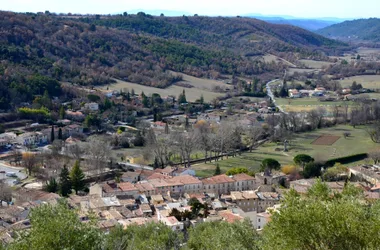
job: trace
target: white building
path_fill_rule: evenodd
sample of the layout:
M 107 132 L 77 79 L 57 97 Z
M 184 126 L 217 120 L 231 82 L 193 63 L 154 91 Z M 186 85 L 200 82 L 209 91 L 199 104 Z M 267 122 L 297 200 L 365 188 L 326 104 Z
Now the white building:
M 16 139 L 16 141 L 20 144 L 24 145 L 25 146 L 29 146 L 48 143 L 48 136 L 40 132 L 29 132 L 19 135 Z
M 184 225 L 183 223 L 178 221 L 174 216 L 169 216 L 171 217 L 165 217 L 160 219 L 162 220 L 159 220 L 165 224 L 165 225 L 169 227 L 174 231 L 180 231 L 184 229 Z
M 86 110 L 93 111 L 98 111 L 99 109 L 99 104 L 94 102 L 90 103 L 86 103 L 84 106 L 85 111 Z

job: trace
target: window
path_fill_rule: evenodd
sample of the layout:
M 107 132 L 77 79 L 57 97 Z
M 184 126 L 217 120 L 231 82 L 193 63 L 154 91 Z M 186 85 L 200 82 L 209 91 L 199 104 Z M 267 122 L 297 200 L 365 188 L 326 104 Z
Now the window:
M 260 218 L 259 217 L 258 222 L 260 222 Z
M 260 229 L 260 226 L 258 226 L 258 229 Z

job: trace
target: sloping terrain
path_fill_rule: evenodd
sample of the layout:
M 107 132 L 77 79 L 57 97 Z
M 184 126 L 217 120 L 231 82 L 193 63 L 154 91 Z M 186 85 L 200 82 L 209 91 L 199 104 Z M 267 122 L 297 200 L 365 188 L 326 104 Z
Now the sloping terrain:
M 376 18 L 372 18 L 368 19 L 360 19 L 351 21 L 347 21 L 337 24 L 318 30 L 317 33 L 328 37 L 345 40 L 351 40 L 379 42 L 380 40 L 380 19 Z
M 293 26 L 271 24 L 250 18 L 201 17 L 154 17 L 141 13 L 137 15 L 119 16 L 82 16 L 78 17 L 47 14 L 0 12 L 0 109 L 10 108 L 13 104 L 33 100 L 35 95 L 42 95 L 46 89 L 51 97 L 61 94 L 58 80 L 83 85 L 101 85 L 112 83 L 114 78 L 134 83 L 162 88 L 169 86 L 182 79 L 176 75 L 170 74 L 170 70 L 198 77 L 217 78 L 222 75 L 234 75 L 248 78 L 272 75 L 274 77 L 280 74 L 287 65 L 280 63 L 267 63 L 262 60 L 251 59 L 250 55 L 297 53 L 300 58 L 322 57 L 326 54 L 335 54 L 347 48 L 344 44 Z

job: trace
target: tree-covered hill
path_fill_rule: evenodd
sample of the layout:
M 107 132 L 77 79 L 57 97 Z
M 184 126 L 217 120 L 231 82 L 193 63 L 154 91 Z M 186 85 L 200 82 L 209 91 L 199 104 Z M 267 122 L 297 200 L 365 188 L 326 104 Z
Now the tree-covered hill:
M 356 40 L 376 42 L 380 42 L 380 19 L 376 18 L 372 18 L 368 19 L 361 19 L 350 21 L 346 21 L 342 23 L 337 24 L 318 30 L 317 33 L 328 37 L 341 39 L 344 40 Z
M 154 17 L 141 13 L 137 15 L 99 16 L 84 16 L 77 18 L 70 16 L 60 16 L 48 13 L 44 14 L 0 12 L 0 109 L 7 109 L 20 102 L 31 101 L 33 96 L 42 94 L 47 89 L 50 96 L 57 96 L 60 91 L 58 81 L 66 81 L 82 85 L 97 85 L 110 83 L 115 78 L 146 85 L 158 87 L 166 87 L 181 79 L 167 72 L 167 69 L 200 77 L 218 77 L 218 75 L 232 75 L 252 78 L 270 74 L 274 77 L 280 75 L 285 66 L 274 62 L 270 63 L 249 56 L 267 53 L 277 54 L 295 53 L 299 57 L 321 57 L 325 53 L 336 53 L 345 48 L 343 44 L 295 27 L 271 24 L 248 18 L 196 17 Z M 44 81 L 35 86 L 35 79 L 44 79 Z

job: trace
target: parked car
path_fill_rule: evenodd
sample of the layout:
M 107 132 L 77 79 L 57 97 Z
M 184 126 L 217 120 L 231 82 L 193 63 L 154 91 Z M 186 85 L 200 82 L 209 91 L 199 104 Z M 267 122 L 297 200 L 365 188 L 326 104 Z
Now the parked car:
M 17 177 L 16 173 L 14 172 L 7 172 L 6 175 L 8 177 Z

